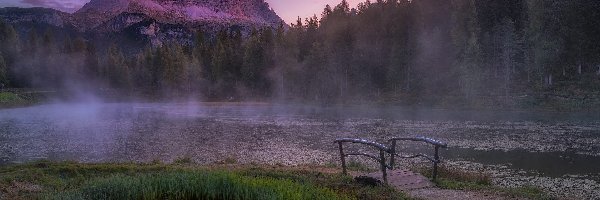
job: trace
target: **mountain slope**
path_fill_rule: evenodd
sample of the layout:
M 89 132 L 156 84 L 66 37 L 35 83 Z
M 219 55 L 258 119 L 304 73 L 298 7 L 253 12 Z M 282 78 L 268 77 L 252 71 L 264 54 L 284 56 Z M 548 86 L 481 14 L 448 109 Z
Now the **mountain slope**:
M 8 7 L 6 8 L 0 8 L 0 18 L 12 24 L 25 24 L 23 23 L 32 24 L 45 24 L 52 25 L 58 27 L 62 27 L 67 26 L 71 24 L 71 14 L 48 8 L 24 8 Z
M 219 24 L 242 24 L 277 27 L 283 22 L 272 9 L 270 9 L 268 4 L 262 0 L 223 0 L 219 1 L 203 0 L 180 0 L 176 1 L 168 0 L 92 0 L 78 11 L 74 13 L 75 25 L 83 30 L 90 30 L 98 27 L 123 13 L 137 13 L 146 15 L 156 20 L 160 23 L 173 24 L 186 24 L 192 26 L 196 24 L 216 23 Z
M 158 46 L 166 41 L 176 41 L 180 43 L 189 43 L 193 41 L 193 36 L 196 31 L 201 31 L 208 34 L 213 34 L 221 30 L 239 30 L 243 33 L 249 33 L 252 28 L 260 29 L 265 27 L 276 28 L 285 24 L 269 6 L 264 0 L 130 0 L 92 0 L 77 11 L 71 14 L 47 8 L 0 8 L 0 18 L 12 24 L 22 34 L 26 34 L 33 30 L 40 32 L 47 30 L 64 30 L 70 32 L 78 32 L 90 38 L 99 39 L 105 38 L 110 39 L 123 38 L 141 46 L 146 45 L 141 43 L 150 43 Z

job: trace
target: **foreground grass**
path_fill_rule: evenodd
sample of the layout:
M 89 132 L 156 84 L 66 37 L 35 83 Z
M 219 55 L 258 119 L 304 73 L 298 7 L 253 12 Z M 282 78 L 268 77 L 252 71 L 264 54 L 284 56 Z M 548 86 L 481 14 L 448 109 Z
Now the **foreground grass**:
M 492 180 L 490 174 L 468 172 L 458 169 L 441 166 L 438 170 L 438 179 L 434 182 L 437 186 L 444 189 L 459 190 L 472 190 L 499 194 L 508 198 L 512 198 L 540 200 L 555 199 L 542 190 L 542 189 L 532 186 L 509 188 L 500 187 L 492 185 Z M 419 168 L 418 171 L 427 177 L 431 178 L 432 174 L 431 170 L 428 168 Z
M 28 164 L 0 168 L 0 199 L 406 199 L 405 195 L 387 187 L 376 187 L 364 186 L 357 183 L 350 177 L 341 175 L 330 169 L 320 170 L 314 167 L 296 168 L 269 166 L 244 166 L 232 165 L 198 166 L 191 164 L 95 164 L 37 162 Z
M 268 178 L 264 178 L 248 177 L 226 172 L 170 172 L 166 173 L 149 174 L 136 176 L 128 176 L 120 175 L 108 178 L 96 179 L 85 184 L 80 188 L 72 192 L 63 193 L 55 195 L 51 195 L 49 199 L 157 199 L 253 199 L 257 200 L 284 199 L 295 199 L 299 200 L 304 199 L 326 200 L 333 199 L 348 199 L 348 197 L 341 196 L 328 189 L 324 188 L 316 187 L 310 184 L 302 184 L 287 180 Z

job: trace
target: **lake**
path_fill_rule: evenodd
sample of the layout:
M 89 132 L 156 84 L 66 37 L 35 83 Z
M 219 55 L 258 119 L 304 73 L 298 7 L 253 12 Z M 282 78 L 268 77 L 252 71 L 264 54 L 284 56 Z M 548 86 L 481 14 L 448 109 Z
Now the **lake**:
M 600 113 L 473 111 L 457 111 L 437 109 L 425 109 L 388 106 L 335 106 L 291 105 L 256 103 L 191 103 L 110 103 L 54 104 L 0 110 L 0 166 L 37 160 L 93 162 L 150 162 L 155 161 L 170 162 L 179 158 L 189 158 L 198 163 L 204 164 L 224 162 L 297 165 L 308 164 L 338 164 L 337 146 L 332 141 L 341 137 L 363 138 L 384 143 L 391 137 L 424 136 L 447 142 L 450 148 L 440 151 L 446 165 L 473 171 L 480 171 L 492 174 L 495 184 L 510 186 L 533 185 L 545 188 L 556 194 L 564 194 L 581 198 L 600 198 Z M 430 147 L 412 143 L 401 143 L 401 150 L 407 154 L 420 152 L 431 153 Z M 400 163 L 409 165 L 419 161 L 408 160 Z M 368 151 L 362 147 L 356 147 L 352 150 Z

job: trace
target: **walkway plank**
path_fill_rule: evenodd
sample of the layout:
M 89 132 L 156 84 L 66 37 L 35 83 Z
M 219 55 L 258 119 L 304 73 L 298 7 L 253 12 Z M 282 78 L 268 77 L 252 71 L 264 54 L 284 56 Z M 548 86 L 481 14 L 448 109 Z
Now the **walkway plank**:
M 404 191 L 408 191 L 416 189 L 433 187 L 434 184 L 421 174 L 415 173 L 409 170 L 403 169 L 396 170 L 392 170 L 388 171 L 388 184 L 399 190 Z M 382 176 L 381 172 L 375 172 L 363 175 L 374 178 L 375 178 L 383 182 Z
M 404 192 L 415 198 L 421 199 L 436 200 L 456 199 L 467 200 L 477 200 L 481 199 L 490 200 L 516 199 L 497 195 L 495 194 L 490 194 L 474 191 L 452 190 L 437 188 L 434 183 L 422 175 L 406 169 L 388 170 L 388 184 L 396 189 Z M 381 172 L 372 172 L 374 173 L 360 174 L 357 176 L 365 176 L 375 178 L 383 183 L 382 175 Z

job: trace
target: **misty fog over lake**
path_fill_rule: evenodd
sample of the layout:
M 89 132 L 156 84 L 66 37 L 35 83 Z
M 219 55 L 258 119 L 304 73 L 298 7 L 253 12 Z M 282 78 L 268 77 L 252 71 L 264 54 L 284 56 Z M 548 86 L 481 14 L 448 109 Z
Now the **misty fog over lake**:
M 600 129 L 599 114 L 592 113 L 471 111 L 407 108 L 395 106 L 328 106 L 251 103 L 104 103 L 52 104 L 21 108 L 0 110 L 0 164 L 4 165 L 39 160 L 91 162 L 169 162 L 184 157 L 189 157 L 195 162 L 207 164 L 223 162 L 226 158 L 241 163 L 263 163 L 293 165 L 337 163 L 337 148 L 331 141 L 342 137 L 363 138 L 384 142 L 388 138 L 400 136 L 426 136 L 448 142 L 450 148 L 442 151 L 442 157 L 451 165 L 456 165 L 466 169 L 492 171 L 501 184 L 514 185 L 534 183 L 543 187 L 559 187 L 566 180 L 585 185 L 600 180 L 600 174 L 597 167 L 600 162 L 600 144 L 598 140 Z M 562 189 L 570 193 L 584 192 L 586 196 L 597 195 L 597 190 L 586 190 L 580 187 Z M 428 151 L 421 146 L 403 146 L 405 152 Z M 530 177 L 540 177 L 534 181 Z

